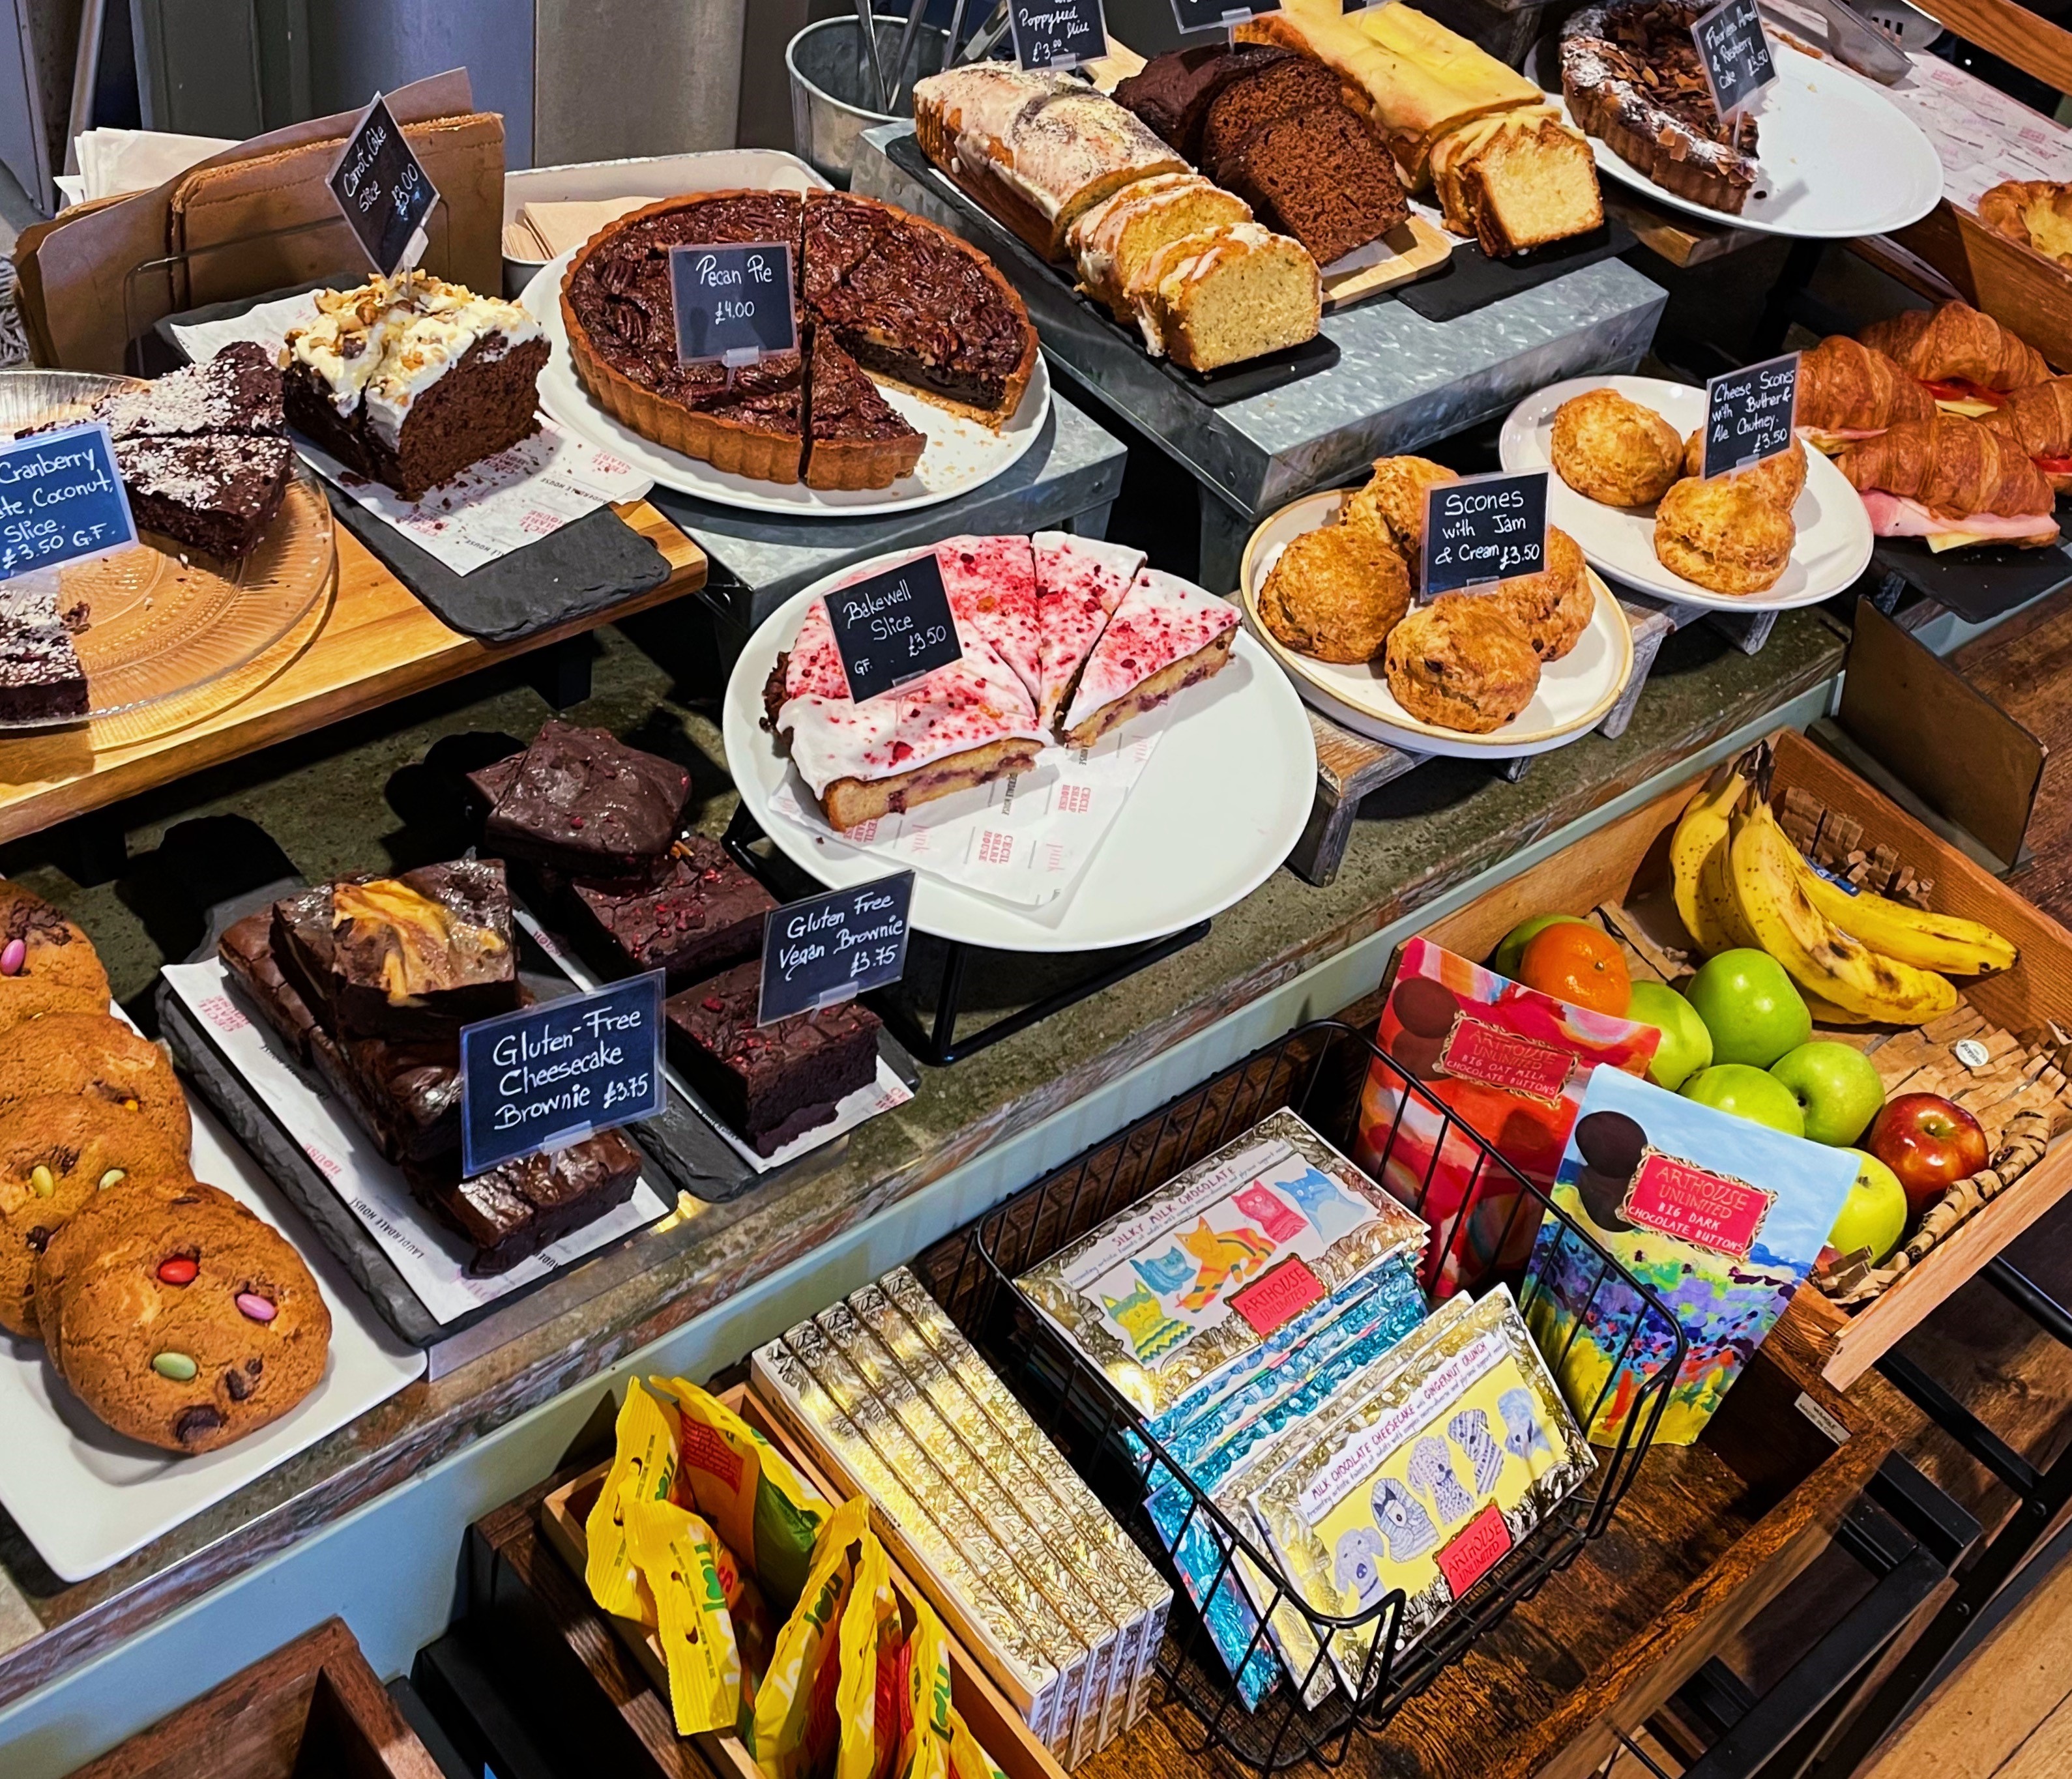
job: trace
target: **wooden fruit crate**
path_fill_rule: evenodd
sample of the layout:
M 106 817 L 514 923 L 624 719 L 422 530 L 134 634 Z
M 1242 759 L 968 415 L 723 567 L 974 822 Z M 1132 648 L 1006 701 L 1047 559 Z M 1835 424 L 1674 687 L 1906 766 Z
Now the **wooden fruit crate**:
M 227 1680 L 191 1704 L 137 1735 L 73 1775 L 72 1779 L 186 1779 L 199 1771 L 215 1779 L 290 1779 L 315 1773 L 352 1774 L 357 1779 L 444 1779 L 442 1771 L 382 1687 L 344 1622 L 335 1617 Z
M 964 1647 L 954 1622 L 944 1618 L 949 1639 L 953 1703 L 969 1728 L 1008 1779 L 1065 1779 L 1063 1769 Z M 610 1466 L 602 1464 L 549 1493 L 540 1504 L 539 1523 L 548 1542 L 580 1580 L 585 1574 L 587 1556 L 586 1524 Z M 738 1386 L 719 1398 L 781 1451 L 809 1485 L 831 1502 L 845 1498 L 783 1430 L 764 1403 L 744 1386 Z M 722 1779 L 761 1779 L 759 1770 L 738 1735 L 718 1732 L 692 1738 L 709 1768 Z M 628 1619 L 610 1617 L 611 1628 L 665 1699 L 668 1690 L 665 1658 L 656 1635 Z M 893 1557 L 893 1585 L 903 1599 L 911 1602 L 920 1592 Z
M 1969 1083 L 1921 1078 L 1920 1070 L 1983 1079 L 2004 1075 L 2008 1037 L 2039 1050 L 2053 1046 L 2052 1024 L 2072 1025 L 2072 935 L 1795 731 L 1784 729 L 1771 738 L 1777 754 L 1771 800 L 1780 807 L 1786 790 L 1800 787 L 1829 811 L 1862 824 L 1864 849 L 1889 844 L 1917 876 L 1932 881 L 1931 906 L 1989 924 L 2015 943 L 2021 956 L 2008 972 L 1959 984 L 1963 1002 L 1957 1013 L 1916 1036 L 1893 1028 L 1820 1027 L 1815 1034 L 1863 1046 L 1877 1063 L 1881 1049 L 1893 1046 L 1881 1070 L 1889 1092 L 1903 1082 L 1962 1097 Z M 1682 951 L 1693 966 L 1700 958 L 1677 919 L 1669 894 L 1666 844 L 1702 774 L 1579 841 L 1433 924 L 1423 935 L 1469 959 L 1485 959 L 1514 925 L 1537 913 L 1605 911 L 1605 922 L 1626 941 L 1636 968 L 1673 980 Z M 1814 1350 L 1826 1381 L 1844 1390 L 2072 1187 L 2072 1143 L 2062 1140 L 2064 1100 L 2058 1099 L 2058 1137 L 2047 1154 L 2002 1194 L 1986 1204 L 1880 1295 L 1856 1310 L 1843 1309 L 1809 1283 L 1795 1294 L 1781 1324 Z M 1991 1060 L 1975 1071 L 1950 1062 L 1947 1046 L 1969 1034 L 1985 1038 Z M 1978 1107 L 1992 1136 L 2001 1111 Z

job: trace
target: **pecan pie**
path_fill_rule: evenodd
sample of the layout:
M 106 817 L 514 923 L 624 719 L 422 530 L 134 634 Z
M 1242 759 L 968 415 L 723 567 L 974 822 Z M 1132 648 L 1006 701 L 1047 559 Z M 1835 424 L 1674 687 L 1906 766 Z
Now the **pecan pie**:
M 1575 122 L 1656 183 L 1679 197 L 1732 214 L 1740 214 L 1758 176 L 1756 121 L 1745 113 L 1729 124 L 1718 113 L 1690 30 L 1704 8 L 1695 0 L 1626 0 L 1626 3 L 1589 6 L 1572 16 L 1562 29 L 1561 65 L 1564 93 Z

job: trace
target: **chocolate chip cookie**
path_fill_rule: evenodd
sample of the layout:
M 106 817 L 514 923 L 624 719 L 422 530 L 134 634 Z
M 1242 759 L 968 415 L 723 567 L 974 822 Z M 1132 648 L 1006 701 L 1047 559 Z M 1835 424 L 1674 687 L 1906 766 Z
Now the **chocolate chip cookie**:
M 191 1178 L 175 1179 L 168 1174 L 133 1173 L 128 1180 L 98 1192 L 68 1221 L 51 1235 L 35 1260 L 32 1294 L 40 1331 L 54 1366 L 63 1374 L 64 1366 L 59 1338 L 61 1319 L 57 1310 L 67 1280 L 76 1264 L 86 1264 L 107 1245 L 112 1231 L 162 1209 L 176 1213 L 204 1206 L 249 1218 L 254 1214 L 228 1194 Z
M 188 1150 L 191 1128 L 186 1102 L 171 1065 L 159 1050 L 125 1023 L 104 1013 L 55 1013 L 0 1032 L 0 1111 L 25 1099 L 49 1095 L 76 1095 L 138 1111 L 159 1128 L 183 1157 Z
M 18 885 L 0 880 L 0 1029 L 56 1012 L 106 1013 L 111 998 L 105 972 L 84 932 L 53 906 Z
M 204 1205 L 142 1208 L 135 1217 L 107 1222 L 92 1253 L 72 1257 L 56 1299 L 57 1337 L 53 1348 L 63 1375 L 85 1405 L 115 1431 L 167 1451 L 198 1454 L 234 1441 L 287 1413 L 316 1386 L 323 1374 L 331 1319 L 314 1280 L 292 1246 L 260 1218 Z
M 177 1187 L 192 1180 L 186 1161 L 156 1124 L 137 1113 L 80 1095 L 21 1099 L 0 1113 L 0 1326 L 18 1334 L 35 1335 L 38 1325 L 33 1288 L 37 1260 L 54 1235 L 100 1192 L 131 1178 L 166 1181 Z

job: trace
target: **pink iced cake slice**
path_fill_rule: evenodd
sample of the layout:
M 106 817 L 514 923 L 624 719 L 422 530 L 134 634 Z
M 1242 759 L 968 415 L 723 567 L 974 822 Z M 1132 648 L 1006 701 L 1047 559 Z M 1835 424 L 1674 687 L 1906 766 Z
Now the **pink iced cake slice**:
M 960 636 L 976 631 L 1022 680 L 1033 701 L 1041 685 L 1041 647 L 1034 558 L 1029 537 L 960 536 L 938 543 L 935 553 Z
M 1121 545 L 1051 531 L 1033 537 L 1041 647 L 1038 713 L 1045 724 L 1054 727 L 1067 704 L 1080 669 L 1145 561 L 1144 553 Z
M 1169 573 L 1147 568 L 1139 573 L 1087 659 L 1063 720 L 1066 742 L 1075 747 L 1087 746 L 1122 723 L 1157 707 L 1180 690 L 1216 674 L 1227 662 L 1239 617 L 1234 606 Z

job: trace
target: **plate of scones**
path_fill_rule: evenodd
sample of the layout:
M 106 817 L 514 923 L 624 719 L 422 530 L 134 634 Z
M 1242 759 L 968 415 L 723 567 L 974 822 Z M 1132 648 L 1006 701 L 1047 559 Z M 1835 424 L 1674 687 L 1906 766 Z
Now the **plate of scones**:
M 1507 417 L 1498 438 L 1502 466 L 1511 472 L 1549 466 L 1548 524 L 1572 535 L 1592 566 L 1617 581 L 1680 605 L 1728 610 L 1786 610 L 1815 603 L 1847 590 L 1869 563 L 1873 534 L 1861 499 L 1834 464 L 1796 438 L 1789 450 L 1709 480 L 1701 475 L 1706 390 L 1660 379 L 1622 376 L 1562 381 L 1526 398 Z
M 1310 494 L 1281 509 L 1254 532 L 1242 563 L 1242 596 L 1248 624 L 1275 656 L 1305 702 L 1356 732 L 1413 753 L 1507 758 L 1548 751 L 1590 731 L 1612 710 L 1633 669 L 1633 640 L 1626 615 L 1569 534 L 1550 523 L 1543 571 L 1424 600 L 1418 590 L 1426 491 L 1456 473 L 1421 457 L 1380 458 L 1366 487 Z

